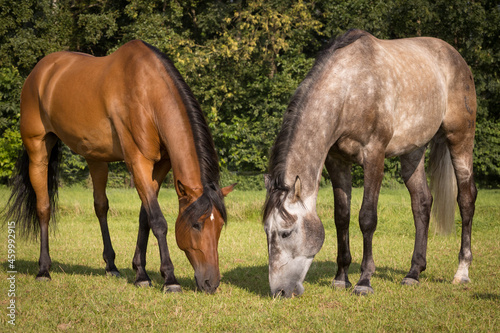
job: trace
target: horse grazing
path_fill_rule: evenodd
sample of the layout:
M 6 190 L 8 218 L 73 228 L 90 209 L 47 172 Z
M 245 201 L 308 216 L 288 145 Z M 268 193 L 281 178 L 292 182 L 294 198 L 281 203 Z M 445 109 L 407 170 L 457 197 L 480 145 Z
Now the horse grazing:
M 49 218 L 54 214 L 57 190 L 58 142 L 62 141 L 73 151 L 84 157 L 88 163 L 93 185 L 94 205 L 101 229 L 104 247 L 103 256 L 108 274 L 120 275 L 114 263 L 115 255 L 110 239 L 107 222 L 108 202 L 105 191 L 108 173 L 108 162 L 124 160 L 133 177 L 142 205 L 140 211 L 137 244 L 132 264 L 136 274 L 135 286 L 150 286 L 151 281 L 145 270 L 147 245 L 150 229 L 157 238 L 161 260 L 160 270 L 164 281 L 163 290 L 173 292 L 182 291 L 175 275 L 166 240 L 167 225 L 157 199 L 160 186 L 171 168 L 179 201 L 179 212 L 175 228 L 177 244 L 186 254 L 194 269 L 197 288 L 210 293 L 214 293 L 220 282 L 218 258 L 218 239 L 227 218 L 223 197 L 232 191 L 233 185 L 220 189 L 218 161 L 212 138 L 200 107 L 188 86 L 170 60 L 156 48 L 144 42 L 136 40 L 125 44 L 109 56 L 99 57 L 69 52 L 59 52 L 48 55 L 38 63 L 28 77 L 22 89 L 20 128 L 24 151 L 18 162 L 18 174 L 14 177 L 12 193 L 6 211 L 6 217 L 17 221 L 26 232 L 36 234 L 40 231 L 41 239 L 38 280 L 50 279 L 49 271 L 51 264 L 48 239 Z
M 338 241 L 337 272 L 333 282 L 333 287 L 346 288 L 351 286 L 348 277 L 348 268 L 351 262 L 349 243 L 350 204 L 352 183 L 351 168 L 353 162 L 360 164 L 364 171 L 364 194 L 358 222 L 363 235 L 363 255 L 360 278 L 354 289 L 355 294 L 374 293 L 370 281 L 375 268 L 372 252 L 372 239 L 377 223 L 377 203 L 384 171 L 384 158 L 400 156 L 403 179 L 410 194 L 416 234 L 410 271 L 403 280 L 402 284 L 417 284 L 420 274 L 426 267 L 426 251 L 432 200 L 424 169 L 425 148 L 430 142 L 431 186 L 435 191 L 436 222 L 453 224 L 457 183 L 458 187 L 458 203 L 462 219 L 462 241 L 454 283 L 468 283 L 468 268 L 472 261 L 471 246 L 471 227 L 477 192 L 473 180 L 472 163 L 476 110 L 475 88 L 471 72 L 462 57 L 448 44 L 435 38 L 412 38 L 396 40 L 380 40 L 366 32 L 352 29 L 336 40 L 319 55 L 312 69 L 297 89 L 284 116 L 282 127 L 271 151 L 269 174 L 266 178 L 267 195 L 263 217 L 269 252 L 269 282 L 273 294 L 288 297 L 302 294 L 304 290 L 302 283 L 315 255 L 322 246 L 325 235 L 323 226 L 316 212 L 316 201 L 322 169 L 325 164 L 333 185 L 334 199 L 334 214 Z

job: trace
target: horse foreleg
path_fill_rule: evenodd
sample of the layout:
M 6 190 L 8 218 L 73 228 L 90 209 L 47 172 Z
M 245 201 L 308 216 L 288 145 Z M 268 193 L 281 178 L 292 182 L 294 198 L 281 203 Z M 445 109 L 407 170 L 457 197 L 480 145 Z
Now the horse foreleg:
M 382 150 L 378 150 L 372 147 L 371 151 L 366 153 L 363 161 L 364 177 L 364 191 L 363 200 L 359 216 L 359 223 L 363 236 L 363 257 L 361 265 L 361 275 L 359 280 L 354 289 L 354 293 L 360 295 L 370 294 L 374 292 L 370 282 L 372 276 L 375 271 L 375 265 L 372 252 L 372 240 L 377 224 L 377 207 L 379 194 L 384 172 L 384 155 Z
M 166 292 L 180 292 L 181 288 L 174 274 L 174 267 L 170 257 L 166 237 L 168 228 L 167 223 L 162 213 L 158 202 L 157 197 L 161 183 L 170 169 L 170 165 L 168 161 L 162 161 L 154 165 L 149 161 L 138 156 L 130 166 L 133 174 L 137 190 L 141 199 L 149 227 L 157 239 L 160 253 L 160 258 L 161 262 L 160 269 L 161 274 L 165 281 L 162 289 Z M 145 265 L 145 250 L 147 246 L 147 234 L 149 233 L 144 226 L 144 214 L 141 214 L 137 248 L 134 258 L 134 268 L 138 268 L 136 272 L 136 284 L 142 277 L 142 269 Z M 143 259 L 144 265 L 138 266 L 136 260 Z M 144 276 L 148 277 L 144 270 Z
M 343 162 L 328 155 L 325 164 L 331 179 L 334 196 L 334 216 L 337 233 L 337 242 L 338 246 L 337 261 L 338 269 L 332 284 L 336 288 L 344 289 L 352 287 L 348 277 L 348 270 L 352 260 L 350 251 L 349 242 L 350 209 L 351 199 L 352 182 L 351 169 L 351 164 Z
M 119 276 L 120 274 L 114 262 L 115 258 L 115 253 L 113 249 L 110 237 L 107 220 L 107 214 L 109 209 L 108 200 L 105 189 L 106 189 L 108 174 L 108 164 L 105 162 L 100 162 L 89 160 L 87 160 L 93 184 L 94 207 L 96 215 L 99 220 L 103 243 L 103 258 L 106 264 L 105 270 L 107 275 Z
M 402 177 L 409 192 L 411 197 L 411 205 L 414 219 L 414 223 L 416 231 L 414 249 L 412 258 L 410 271 L 402 281 L 402 284 L 407 285 L 419 284 L 419 274 L 426 269 L 426 255 L 430 215 L 432 203 L 432 196 L 426 178 L 424 162 L 425 160 L 425 146 L 409 154 L 401 156 Z

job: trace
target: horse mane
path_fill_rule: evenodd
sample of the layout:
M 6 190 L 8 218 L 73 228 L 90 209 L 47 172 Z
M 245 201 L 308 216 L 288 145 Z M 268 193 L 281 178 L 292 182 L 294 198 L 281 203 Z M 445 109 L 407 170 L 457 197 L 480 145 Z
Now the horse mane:
M 327 61 L 333 57 L 336 51 L 353 43 L 363 36 L 369 35 L 367 32 L 356 29 L 351 29 L 341 36 L 331 40 L 318 55 L 312 68 L 301 83 L 294 94 L 284 115 L 282 127 L 271 150 L 269 165 L 269 183 L 267 186 L 267 194 L 263 212 L 263 221 L 267 220 L 272 210 L 277 209 L 282 218 L 287 222 L 293 218 L 289 212 L 284 209 L 284 201 L 291 189 L 285 182 L 286 165 L 288 153 L 293 142 L 298 124 L 310 91 L 319 75 L 324 71 Z
M 200 167 L 201 179 L 203 187 L 203 194 L 193 203 L 184 210 L 183 215 L 189 221 L 200 219 L 198 218 L 209 213 L 214 206 L 220 213 L 225 222 L 227 221 L 227 215 L 223 199 L 223 195 L 219 186 L 220 174 L 218 164 L 218 158 L 215 150 L 215 146 L 203 113 L 199 104 L 191 90 L 173 63 L 165 54 L 155 47 L 143 41 L 143 42 L 156 56 L 160 60 L 169 76 L 173 81 L 185 106 L 191 127 L 196 151 Z

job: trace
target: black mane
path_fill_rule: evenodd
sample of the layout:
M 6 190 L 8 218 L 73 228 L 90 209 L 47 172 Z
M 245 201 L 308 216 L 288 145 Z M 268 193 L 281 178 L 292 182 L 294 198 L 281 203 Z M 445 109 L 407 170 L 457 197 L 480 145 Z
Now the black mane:
M 366 32 L 356 29 L 351 29 L 341 36 L 329 42 L 325 48 L 318 55 L 312 68 L 301 83 L 294 94 L 284 115 L 282 127 L 271 150 L 269 165 L 269 171 L 270 177 L 267 192 L 266 201 L 264 205 L 263 217 L 265 221 L 273 209 L 276 208 L 284 220 L 290 220 L 291 216 L 283 207 L 284 201 L 291 188 L 285 184 L 286 160 L 292 143 L 294 138 L 301 114 L 304 110 L 304 105 L 307 100 L 311 88 L 319 75 L 323 72 L 326 62 L 333 56 L 336 51 L 353 43 L 361 37 L 368 35 Z
M 197 220 L 202 216 L 208 214 L 214 206 L 220 213 L 225 222 L 227 221 L 227 216 L 222 193 L 219 186 L 220 175 L 218 164 L 218 158 L 215 150 L 215 146 L 206 121 L 199 104 L 189 87 L 170 59 L 163 53 L 155 47 L 145 42 L 143 42 L 148 48 L 152 50 L 157 57 L 162 63 L 165 69 L 175 84 L 182 100 L 185 106 L 192 130 L 195 147 L 200 167 L 201 179 L 203 186 L 203 194 L 183 212 L 184 217 L 189 221 L 193 221 Z

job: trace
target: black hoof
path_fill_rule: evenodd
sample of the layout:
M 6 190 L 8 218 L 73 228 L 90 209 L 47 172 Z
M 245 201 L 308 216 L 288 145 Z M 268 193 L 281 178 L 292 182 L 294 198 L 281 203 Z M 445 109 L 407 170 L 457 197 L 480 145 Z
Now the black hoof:
M 352 285 L 349 281 L 333 280 L 332 285 L 335 289 L 347 289 L 351 287 Z
M 165 284 L 162 289 L 164 293 L 182 293 L 182 289 L 180 285 L 176 284 L 169 285 Z
M 47 272 L 39 272 L 37 276 L 36 275 L 36 280 L 39 281 L 50 281 L 51 279 L 50 274 Z
M 113 270 L 111 271 L 106 271 L 106 275 L 109 276 L 120 277 L 120 272 L 117 270 Z
M 151 281 L 147 280 L 143 280 L 145 281 L 137 281 L 133 284 L 137 287 L 143 288 L 144 287 L 152 287 L 152 285 Z
M 419 285 L 419 281 L 415 279 L 406 277 L 402 280 L 401 284 L 404 285 L 411 286 L 415 285 Z
M 372 294 L 374 294 L 374 291 L 372 287 L 368 286 L 362 286 L 356 285 L 354 288 L 353 292 L 355 295 L 362 296 L 366 296 Z

